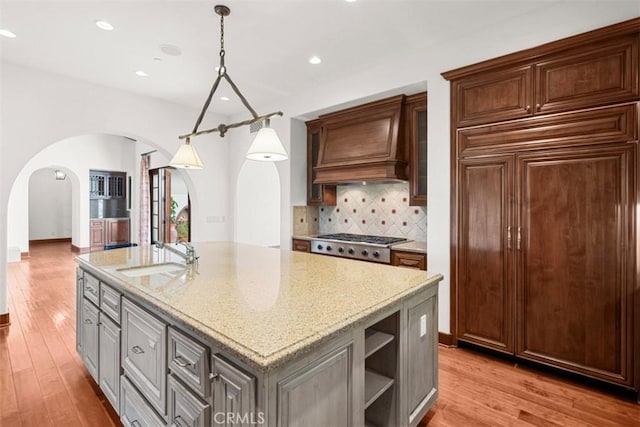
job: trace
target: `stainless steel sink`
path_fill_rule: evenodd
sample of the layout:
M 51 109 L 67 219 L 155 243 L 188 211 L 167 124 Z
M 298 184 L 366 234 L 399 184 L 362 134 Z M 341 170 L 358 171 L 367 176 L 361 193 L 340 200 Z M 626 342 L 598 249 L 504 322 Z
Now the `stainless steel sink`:
M 182 272 L 185 270 L 186 266 L 182 264 L 170 262 L 165 263 L 137 266 L 123 268 L 115 270 L 122 274 L 129 277 L 137 277 L 156 274 L 167 273 L 171 273 Z

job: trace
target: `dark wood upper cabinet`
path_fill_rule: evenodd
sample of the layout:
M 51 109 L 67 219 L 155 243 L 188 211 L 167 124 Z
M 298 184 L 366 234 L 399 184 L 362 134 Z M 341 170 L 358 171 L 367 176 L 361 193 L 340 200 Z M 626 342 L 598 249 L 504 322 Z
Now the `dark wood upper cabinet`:
M 314 183 L 316 177 L 315 166 L 317 166 L 320 147 L 320 141 L 322 130 L 322 123 L 318 119 L 306 122 L 307 128 L 307 205 L 311 206 L 332 205 L 336 205 L 336 186 L 328 184 L 318 184 Z
M 527 117 L 533 115 L 554 113 L 636 100 L 639 95 L 639 62 L 638 53 L 639 39 L 637 34 L 614 37 L 606 36 L 584 38 L 593 42 L 580 44 L 575 38 L 550 44 L 544 47 L 536 48 L 444 73 L 445 78 L 452 79 L 453 108 L 456 128 Z M 633 22 L 628 22 L 623 26 L 633 31 Z
M 550 113 L 632 100 L 639 96 L 638 85 L 638 36 L 634 35 L 617 39 L 601 44 L 586 47 L 582 46 L 573 50 L 554 55 L 535 64 L 536 105 L 535 114 Z
M 409 182 L 410 197 L 409 204 L 413 206 L 421 205 L 426 207 L 427 203 L 427 92 L 406 97 L 404 110 L 405 130 L 404 137 L 408 140 L 409 150 L 409 169 L 410 171 Z
M 471 76 L 465 79 L 457 80 L 452 83 L 452 93 L 456 100 L 455 107 L 458 127 L 524 117 L 531 115 L 532 89 L 532 68 L 529 64 L 497 71 L 493 71 Z

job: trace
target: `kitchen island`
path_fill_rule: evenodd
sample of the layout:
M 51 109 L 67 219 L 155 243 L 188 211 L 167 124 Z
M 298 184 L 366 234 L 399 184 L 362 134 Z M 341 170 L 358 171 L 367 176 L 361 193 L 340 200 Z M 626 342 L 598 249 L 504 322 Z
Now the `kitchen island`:
M 183 259 L 171 251 L 150 246 L 132 247 L 78 256 L 78 302 L 77 348 L 90 372 L 126 425 L 163 425 L 188 426 L 231 425 L 305 426 L 416 425 L 437 398 L 437 286 L 442 277 L 420 271 L 324 256 L 225 242 L 197 243 L 199 263 L 185 266 Z

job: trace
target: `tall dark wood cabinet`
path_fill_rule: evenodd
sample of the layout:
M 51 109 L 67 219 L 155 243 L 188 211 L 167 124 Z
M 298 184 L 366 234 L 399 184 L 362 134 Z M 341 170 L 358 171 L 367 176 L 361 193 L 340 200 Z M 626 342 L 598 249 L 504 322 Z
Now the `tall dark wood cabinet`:
M 316 176 L 315 167 L 318 163 L 322 125 L 321 120 L 318 119 L 306 122 L 307 128 L 307 205 L 310 206 L 336 205 L 336 185 L 320 184 L 314 183 Z
M 636 207 L 638 201 L 639 67 L 640 18 L 442 74 L 451 81 L 452 111 L 452 314 L 452 329 L 455 339 L 639 391 L 640 385 L 640 301 Z

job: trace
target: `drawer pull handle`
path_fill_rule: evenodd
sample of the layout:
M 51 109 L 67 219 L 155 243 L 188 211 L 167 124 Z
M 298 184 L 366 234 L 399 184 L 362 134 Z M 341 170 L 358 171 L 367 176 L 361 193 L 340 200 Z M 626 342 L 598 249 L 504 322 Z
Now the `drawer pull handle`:
M 134 427 L 141 427 L 141 423 L 136 419 L 131 422 L 131 425 Z
M 144 353 L 144 351 L 141 347 L 136 345 L 131 348 L 131 351 L 136 354 L 140 354 Z
M 173 421 L 171 425 L 171 427 L 183 427 L 181 422 L 180 424 L 180 420 L 181 418 L 180 416 L 176 416 Z
M 178 356 L 173 359 L 173 362 L 179 366 L 180 367 L 184 368 L 189 366 L 193 364 L 192 363 L 187 361 L 181 356 Z
M 93 322 L 92 323 L 91 319 L 85 319 L 84 322 L 86 324 L 92 324 Z
M 218 379 L 219 375 L 218 373 L 210 373 L 209 375 L 209 379 L 211 380 L 215 380 Z

